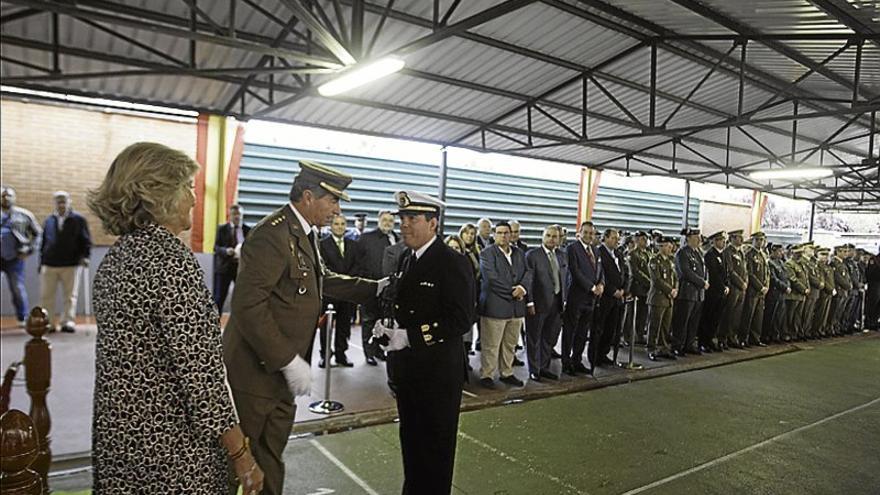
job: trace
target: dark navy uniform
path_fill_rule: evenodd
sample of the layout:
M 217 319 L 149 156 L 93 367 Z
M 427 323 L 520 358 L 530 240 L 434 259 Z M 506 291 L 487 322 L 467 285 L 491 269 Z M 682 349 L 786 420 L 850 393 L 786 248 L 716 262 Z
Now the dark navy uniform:
M 465 358 L 462 336 L 469 330 L 474 319 L 474 281 L 473 268 L 467 258 L 449 248 L 437 237 L 417 260 L 409 248 L 400 259 L 398 272 L 401 276 L 394 305 L 396 323 L 407 332 L 409 347 L 387 353 L 387 367 L 389 384 L 396 397 L 400 421 L 399 430 L 405 477 L 403 494 L 449 494 L 452 482 L 459 412 L 463 384 L 466 375 Z

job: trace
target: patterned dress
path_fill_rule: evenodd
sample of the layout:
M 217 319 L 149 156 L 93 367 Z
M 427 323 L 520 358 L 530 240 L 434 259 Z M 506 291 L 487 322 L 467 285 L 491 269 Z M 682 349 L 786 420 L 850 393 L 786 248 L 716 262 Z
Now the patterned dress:
M 97 324 L 96 363 L 92 448 L 94 493 L 219 494 L 227 491 L 226 453 L 218 438 L 236 422 L 223 364 L 218 314 L 203 278 L 203 273 L 190 249 L 169 231 L 159 226 L 151 225 L 120 237 L 104 258 L 95 276 L 94 291 Z

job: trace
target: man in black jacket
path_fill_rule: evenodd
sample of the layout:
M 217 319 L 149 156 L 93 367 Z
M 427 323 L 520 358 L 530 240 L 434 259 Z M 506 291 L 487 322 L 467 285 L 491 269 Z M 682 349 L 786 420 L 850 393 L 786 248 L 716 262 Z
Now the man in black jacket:
M 214 253 L 214 275 L 213 294 L 218 310 L 221 314 L 228 294 L 230 285 L 234 282 L 237 274 L 239 257 L 241 247 L 251 228 L 243 223 L 243 210 L 239 205 L 234 204 L 229 207 L 229 222 L 218 226 L 215 242 Z
M 558 339 L 561 328 L 561 317 L 565 296 L 563 275 L 567 269 L 567 260 L 561 251 L 557 249 L 561 232 L 556 226 L 549 226 L 544 229 L 542 247 L 530 249 L 526 255 L 526 265 L 533 273 L 532 286 L 527 294 L 527 314 L 525 322 L 527 357 L 531 380 L 539 381 L 543 378 L 556 380 L 558 376 L 550 371 L 550 366 L 552 351 Z
M 709 237 L 712 245 L 704 256 L 704 262 L 708 277 L 709 286 L 705 293 L 704 310 L 700 321 L 699 342 L 701 351 L 721 351 L 726 347 L 726 343 L 719 339 L 716 345 L 714 341 L 717 337 L 721 314 L 726 303 L 726 298 L 729 293 L 729 286 L 726 262 L 723 255 L 723 251 L 726 243 L 726 232 L 720 230 Z
M 356 258 L 355 267 L 355 273 L 359 276 L 371 279 L 380 279 L 390 274 L 383 270 L 383 259 L 386 248 L 395 245 L 399 240 L 399 235 L 393 231 L 395 220 L 392 212 L 384 210 L 378 212 L 378 228 L 367 232 L 360 236 L 355 245 Z M 380 315 L 378 299 L 367 304 L 361 306 L 362 328 L 362 344 L 367 364 L 373 366 L 377 365 L 377 359 L 385 360 L 385 355 L 375 342 L 370 342 L 373 328 Z
M 697 334 L 705 291 L 710 285 L 707 276 L 703 257 L 699 249 L 701 239 L 699 229 L 686 228 L 681 231 L 681 235 L 686 237 L 686 245 L 680 248 L 675 256 L 674 263 L 679 283 L 679 290 L 673 306 L 673 332 L 672 345 L 674 353 L 678 356 L 683 356 L 687 353 L 700 354 L 701 352 L 697 347 Z
M 569 244 L 566 250 L 568 264 L 567 295 L 563 316 L 562 359 L 562 372 L 575 377 L 579 373 L 591 374 L 592 370 L 585 367 L 582 361 L 588 333 L 592 324 L 596 301 L 604 291 L 603 271 L 596 248 L 592 245 L 596 235 L 596 230 L 592 222 L 586 221 L 581 224 L 579 231 L 580 237 Z
M 354 241 L 345 237 L 347 223 L 345 215 L 338 214 L 334 217 L 330 227 L 331 233 L 320 241 L 319 249 L 323 261 L 327 269 L 334 273 L 342 275 L 351 275 L 355 273 L 356 250 Z M 328 305 L 332 304 L 336 312 L 334 319 L 335 328 L 333 354 L 337 365 L 347 367 L 353 366 L 345 354 L 348 348 L 348 341 L 351 331 L 351 322 L 354 306 L 351 302 L 325 297 L 323 310 L 327 310 Z M 320 329 L 320 356 L 319 367 L 324 367 L 329 362 L 325 347 L 327 328 L 323 325 Z
M 56 210 L 45 220 L 42 235 L 40 267 L 41 283 L 41 303 L 48 313 L 50 320 L 55 318 L 56 293 L 59 283 L 62 287 L 64 307 L 60 320 L 61 332 L 71 333 L 75 331 L 76 306 L 81 270 L 81 266 L 87 266 L 89 262 L 91 240 L 87 220 L 72 209 L 70 195 L 64 191 L 56 191 L 53 196 Z M 51 331 L 55 329 L 54 324 Z
M 777 343 L 781 341 L 785 314 L 785 295 L 791 292 L 790 285 L 784 264 L 784 246 L 780 244 L 771 244 L 768 249 L 769 257 L 770 287 L 765 300 L 765 309 L 763 320 L 761 341 L 767 343 Z
M 623 257 L 618 253 L 619 233 L 616 229 L 606 229 L 603 236 L 603 241 L 598 250 L 604 276 L 604 289 L 598 304 L 596 319 L 590 333 L 590 339 L 588 353 L 592 368 L 614 363 L 607 355 L 611 348 L 612 341 L 619 327 L 622 314 L 624 297 L 626 288 L 626 278 Z
M 400 420 L 399 431 L 404 473 L 403 495 L 450 494 L 453 474 L 458 421 L 465 370 L 465 354 L 462 337 L 470 328 L 474 318 L 474 288 L 473 267 L 467 259 L 444 244 L 437 236 L 438 221 L 444 204 L 429 196 L 415 192 L 401 191 L 396 196 L 401 218 L 401 230 L 406 249 L 396 270 L 400 278 L 394 305 L 396 311 L 394 328 L 388 328 L 377 322 L 373 333 L 386 339 L 388 382 L 395 396 Z

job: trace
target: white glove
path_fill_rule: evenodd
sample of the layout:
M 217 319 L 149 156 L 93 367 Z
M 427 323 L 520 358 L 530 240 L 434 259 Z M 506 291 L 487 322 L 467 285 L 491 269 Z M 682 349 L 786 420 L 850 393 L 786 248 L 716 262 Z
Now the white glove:
M 239 259 L 241 258 L 241 254 L 242 244 L 240 243 L 235 246 L 233 251 L 234 257 L 235 259 Z
M 410 346 L 406 329 L 396 328 L 389 328 L 385 326 L 380 322 L 377 322 L 374 327 L 373 331 L 373 335 L 378 338 L 385 336 L 389 336 L 389 341 L 388 345 L 380 345 L 383 351 L 388 352 L 401 350 Z
M 384 277 L 384 278 L 377 280 L 377 284 L 376 297 L 380 296 L 381 293 L 390 283 L 389 277 Z
M 296 396 L 306 396 L 310 394 L 311 378 L 311 368 L 307 362 L 297 354 L 296 357 L 287 365 L 281 369 L 290 390 Z

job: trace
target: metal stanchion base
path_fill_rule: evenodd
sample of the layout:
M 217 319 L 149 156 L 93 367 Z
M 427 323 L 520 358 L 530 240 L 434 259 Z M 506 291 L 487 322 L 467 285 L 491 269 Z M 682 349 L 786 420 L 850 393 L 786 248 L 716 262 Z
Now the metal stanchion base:
M 617 365 L 618 367 L 629 370 L 642 370 L 644 369 L 643 365 L 642 365 L 638 363 L 630 363 L 618 362 Z
M 329 400 L 331 401 L 323 400 L 309 404 L 309 410 L 316 414 L 331 414 L 340 412 L 344 410 L 344 405 L 340 402 Z

